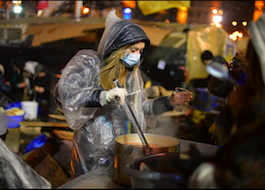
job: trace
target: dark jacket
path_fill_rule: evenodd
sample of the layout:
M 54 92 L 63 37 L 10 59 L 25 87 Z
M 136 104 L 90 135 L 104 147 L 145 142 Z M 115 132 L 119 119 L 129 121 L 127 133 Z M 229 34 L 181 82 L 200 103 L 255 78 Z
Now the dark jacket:
M 45 74 L 46 73 L 44 77 L 34 77 L 30 79 L 30 88 L 34 90 L 35 85 L 36 86 L 40 86 L 44 88 L 45 89 L 44 93 L 38 93 L 37 91 L 36 96 L 36 100 L 40 99 L 39 100 L 41 101 L 45 99 L 45 101 L 46 99 L 48 103 L 49 102 L 50 90 L 51 76 L 49 72 L 47 71 L 49 70 L 45 70 Z M 32 92 L 31 97 L 32 100 L 34 98 L 34 94 Z
M 24 92 L 24 88 L 20 88 L 19 89 L 18 84 L 24 81 L 23 75 L 23 71 L 22 69 L 19 73 L 18 71 L 14 70 L 12 74 L 9 76 L 7 76 L 6 81 L 9 81 L 11 85 L 11 89 L 8 94 L 8 95 L 12 100 L 16 102 L 17 101 L 22 101 Z
M 210 92 L 214 95 L 219 97 L 226 98 L 233 89 L 234 88 L 234 84 L 227 80 L 221 80 L 215 77 L 211 76 L 210 76 L 207 87 L 209 91 Z M 243 70 L 239 71 L 238 71 L 233 70 L 229 72 L 229 75 L 233 77 L 238 83 L 239 84 L 244 84 L 246 80 L 246 75 Z
M 6 94 L 10 91 L 11 87 L 11 86 L 6 84 L 5 81 L 5 79 L 1 71 L 0 72 L 0 92 L 1 92 L 5 94 Z

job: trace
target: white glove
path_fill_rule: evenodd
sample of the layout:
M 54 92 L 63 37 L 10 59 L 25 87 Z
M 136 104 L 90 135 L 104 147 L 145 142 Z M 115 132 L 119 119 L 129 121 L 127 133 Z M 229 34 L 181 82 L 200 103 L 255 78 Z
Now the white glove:
M 116 87 L 112 89 L 107 91 L 102 91 L 100 97 L 100 102 L 102 106 L 106 105 L 107 103 L 108 102 L 109 102 L 117 98 L 118 97 L 120 98 L 119 103 L 121 105 L 123 105 L 125 100 L 126 95 L 127 97 L 127 92 L 125 88 L 120 88 Z

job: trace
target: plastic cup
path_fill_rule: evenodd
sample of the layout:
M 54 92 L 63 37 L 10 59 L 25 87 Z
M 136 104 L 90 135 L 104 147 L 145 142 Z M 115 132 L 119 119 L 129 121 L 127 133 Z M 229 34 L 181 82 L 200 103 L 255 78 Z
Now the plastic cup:
M 178 98 L 181 96 L 176 96 L 177 99 L 174 102 L 174 110 L 180 112 L 182 111 L 184 107 L 186 102 L 188 102 L 188 97 L 190 96 L 191 92 L 188 90 L 184 88 L 180 87 L 176 87 L 175 90 L 175 92 L 179 94 L 180 94 L 180 92 L 182 97 L 184 94 L 184 98 Z

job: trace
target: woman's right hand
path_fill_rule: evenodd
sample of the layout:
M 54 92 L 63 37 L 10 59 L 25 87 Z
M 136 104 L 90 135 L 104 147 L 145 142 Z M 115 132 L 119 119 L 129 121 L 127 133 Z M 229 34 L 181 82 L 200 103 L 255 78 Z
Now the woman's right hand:
M 116 88 L 114 88 L 110 90 L 106 91 L 106 101 L 109 102 L 117 98 L 117 96 L 120 100 L 119 99 L 119 104 L 122 105 L 124 104 L 125 98 L 127 95 L 127 90 L 124 88 L 114 87 Z

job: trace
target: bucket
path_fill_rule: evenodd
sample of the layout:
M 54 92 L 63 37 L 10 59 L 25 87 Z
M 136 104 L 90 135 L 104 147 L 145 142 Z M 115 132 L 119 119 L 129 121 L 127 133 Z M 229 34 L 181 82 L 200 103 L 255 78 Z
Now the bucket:
M 22 115 L 8 115 L 6 116 L 7 118 L 8 123 L 7 128 L 16 128 L 20 127 L 19 121 L 20 122 L 22 122 L 24 119 L 25 113 Z
M 38 109 L 39 105 L 38 102 L 32 101 L 22 101 L 21 104 L 21 109 L 25 111 L 26 113 L 27 114 L 23 117 L 26 119 L 31 120 L 37 119 L 38 113 Z

